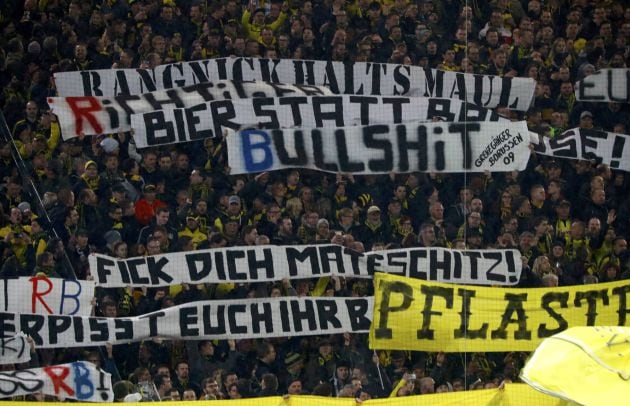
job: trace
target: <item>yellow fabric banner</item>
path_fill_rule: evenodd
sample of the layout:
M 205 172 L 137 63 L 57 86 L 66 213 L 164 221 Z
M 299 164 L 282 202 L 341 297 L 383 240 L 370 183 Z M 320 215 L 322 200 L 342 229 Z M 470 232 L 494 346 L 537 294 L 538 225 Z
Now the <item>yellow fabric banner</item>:
M 370 347 L 374 349 L 398 349 L 428 351 L 463 352 L 532 351 L 544 339 L 574 326 L 630 326 L 630 281 L 601 284 L 551 288 L 522 289 L 469 286 L 436 283 L 386 274 L 376 273 L 375 278 L 374 314 L 370 332 Z
M 530 385 L 539 391 L 582 404 L 590 405 L 597 404 L 618 404 L 630 394 L 630 328 L 620 327 L 575 327 L 546 339 L 538 347 L 521 372 L 521 378 Z
M 487 405 L 496 406 L 525 405 L 548 406 L 565 406 L 569 403 L 541 393 L 524 384 L 506 384 L 505 388 L 445 393 L 427 395 L 377 399 L 365 401 L 360 405 L 367 406 L 416 406 L 422 404 L 436 406 Z M 237 400 L 207 401 L 198 401 L 190 404 L 197 406 L 328 406 L 358 406 L 354 398 L 333 398 L 310 396 L 291 396 L 286 398 L 278 397 L 256 398 Z M 27 406 L 52 406 L 59 403 L 40 402 L 1 402 L 6 405 Z M 185 403 L 169 401 L 159 403 L 165 406 L 180 406 Z M 96 403 L 73 403 L 72 406 L 94 406 Z M 142 406 L 138 403 L 125 403 L 125 405 L 131 405 Z

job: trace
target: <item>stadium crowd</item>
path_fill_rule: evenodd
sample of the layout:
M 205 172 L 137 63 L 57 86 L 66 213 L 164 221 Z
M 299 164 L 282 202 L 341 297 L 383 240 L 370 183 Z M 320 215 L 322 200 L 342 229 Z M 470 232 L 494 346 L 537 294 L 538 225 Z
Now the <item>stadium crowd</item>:
M 240 245 L 340 244 L 361 252 L 406 247 L 515 248 L 521 251 L 524 268 L 519 287 L 562 286 L 630 279 L 630 221 L 629 176 L 593 161 L 552 159 L 533 154 L 524 172 L 472 174 L 419 173 L 360 176 L 293 170 L 238 176 L 230 175 L 224 142 L 213 139 L 139 150 L 134 146 L 132 133 L 121 133 L 61 140 L 57 118 L 50 112 L 45 98 L 55 95 L 54 72 L 114 68 L 150 68 L 171 62 L 233 56 L 387 62 L 509 77 L 531 77 L 537 81 L 533 106 L 524 114 L 500 108 L 502 116 L 527 120 L 530 130 L 555 138 L 568 128 L 595 128 L 627 134 L 630 126 L 630 105 L 612 102 L 591 104 L 575 101 L 574 82 L 604 67 L 626 68 L 630 62 L 630 7 L 620 0 L 505 0 L 464 2 L 453 0 L 305 0 L 241 2 L 237 0 L 29 0 L 0 3 L 0 107 L 12 133 L 0 150 L 0 229 L 1 277 L 40 275 L 89 279 L 87 257 L 96 251 L 119 258 Z M 117 401 L 143 387 L 145 399 L 153 396 L 150 381 L 161 399 L 221 399 L 303 393 L 364 399 L 496 387 L 504 381 L 517 381 L 526 353 L 486 353 L 454 354 L 395 351 L 370 352 L 365 334 L 216 341 L 146 340 L 140 343 L 93 348 L 52 350 L 38 349 L 33 364 L 48 365 L 76 360 L 90 360 L 113 374 Z M 188 285 L 155 289 L 97 289 L 95 314 L 110 317 L 137 315 L 190 301 L 275 296 L 370 296 L 374 291 L 365 281 L 335 278 L 259 284 Z

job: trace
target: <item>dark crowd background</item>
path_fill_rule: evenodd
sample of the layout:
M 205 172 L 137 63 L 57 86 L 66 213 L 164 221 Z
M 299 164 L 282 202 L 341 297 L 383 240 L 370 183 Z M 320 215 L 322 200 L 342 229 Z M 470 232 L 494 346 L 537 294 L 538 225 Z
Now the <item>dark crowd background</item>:
M 630 7 L 623 1 L 504 0 L 463 2 L 452 0 L 339 0 L 241 1 L 153 0 L 25 0 L 0 3 L 0 105 L 5 121 L 0 157 L 0 248 L 2 277 L 41 275 L 90 279 L 87 257 L 96 251 L 121 258 L 215 247 L 263 244 L 341 244 L 360 252 L 404 247 L 515 248 L 521 251 L 524 270 L 518 286 L 530 288 L 598 283 L 630 278 L 628 174 L 593 161 L 547 159 L 532 153 L 528 169 L 519 173 L 453 174 L 418 173 L 377 176 L 330 175 L 300 169 L 231 177 L 222 140 L 212 139 L 145 150 L 136 150 L 131 133 L 105 134 L 62 142 L 55 116 L 51 114 L 45 98 L 55 95 L 54 72 L 116 68 L 149 68 L 178 61 L 234 56 L 402 63 L 454 71 L 536 79 L 534 103 L 525 114 L 499 107 L 502 116 L 526 120 L 531 130 L 552 138 L 573 127 L 628 133 L 630 114 L 628 104 L 609 103 L 585 104 L 575 100 L 573 83 L 601 68 L 626 68 L 630 57 Z M 137 344 L 61 350 L 34 349 L 34 361 L 19 368 L 89 359 L 113 374 L 117 400 L 139 391 L 144 399 L 218 399 L 304 393 L 365 399 L 380 397 L 495 387 L 505 381 L 516 381 L 527 353 L 472 353 L 452 354 L 399 351 L 368 351 L 366 335 L 345 334 L 337 336 L 289 337 L 266 340 L 173 341 L 147 340 Z M 335 278 L 259 284 L 180 285 L 165 289 L 98 289 L 93 314 L 106 317 L 132 316 L 191 301 L 274 296 L 369 296 L 373 287 L 362 281 Z

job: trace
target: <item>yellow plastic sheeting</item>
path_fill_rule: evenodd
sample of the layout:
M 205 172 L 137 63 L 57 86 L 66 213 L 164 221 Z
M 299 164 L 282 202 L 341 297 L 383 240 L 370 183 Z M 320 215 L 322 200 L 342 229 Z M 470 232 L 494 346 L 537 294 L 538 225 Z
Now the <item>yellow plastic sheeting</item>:
M 512 405 L 561 406 L 569 405 L 569 403 L 536 391 L 525 384 L 508 384 L 502 389 L 493 389 L 414 396 L 395 398 L 376 399 L 363 402 L 361 405 L 370 406 L 406 406 L 429 405 L 436 406 L 489 405 L 495 406 L 504 405 L 508 406 Z M 309 396 L 292 396 L 285 399 L 279 397 L 257 398 L 238 400 L 206 401 L 197 401 L 191 404 L 201 406 L 335 406 L 354 406 L 358 404 L 354 399 L 346 398 L 333 398 Z M 60 403 L 36 402 L 3 402 L 3 404 L 12 404 L 22 406 L 54 406 Z M 184 402 L 174 402 L 170 401 L 158 403 L 167 406 L 182 406 Z M 96 403 L 72 403 L 76 406 L 94 406 Z M 146 405 L 146 403 L 125 403 L 125 405 Z
M 630 281 L 601 284 L 551 288 L 523 289 L 456 285 L 431 282 L 386 274 L 376 273 L 374 281 L 375 288 L 373 321 L 370 330 L 370 347 L 376 349 L 394 349 L 455 352 L 533 351 L 542 340 L 574 326 L 622 326 L 630 324 L 630 298 Z
M 618 327 L 576 327 L 544 340 L 536 350 L 522 371 L 522 379 L 535 388 L 543 392 L 578 403 L 590 405 L 601 404 L 613 405 L 628 401 L 630 393 L 630 328 Z

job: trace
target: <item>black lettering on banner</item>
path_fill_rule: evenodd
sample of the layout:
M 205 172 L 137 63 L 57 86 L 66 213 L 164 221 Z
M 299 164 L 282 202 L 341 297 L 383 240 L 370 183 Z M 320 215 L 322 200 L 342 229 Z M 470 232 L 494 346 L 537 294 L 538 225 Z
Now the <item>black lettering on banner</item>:
M 289 316 L 288 303 L 284 301 L 280 301 L 280 314 L 282 330 L 285 332 L 287 332 L 291 331 Z
M 8 288 L 8 279 L 4 279 L 4 280 L 2 283 L 3 287 L 4 301 L 4 305 L 3 309 L 4 311 L 8 310 L 8 301 L 9 297 Z M 4 331 L 6 330 L 2 329 L 0 331 Z M 2 320 L 1 317 L 0 320 Z
M 473 160 L 472 157 L 472 150 L 470 138 L 470 132 L 479 132 L 481 128 L 481 124 L 478 122 L 474 122 L 470 123 L 457 123 L 449 124 L 449 133 L 459 133 L 463 151 L 463 169 L 471 169 Z
M 276 129 L 282 127 L 279 122 L 276 110 L 274 108 L 266 110 L 263 108 L 266 106 L 270 106 L 274 107 L 274 98 L 268 97 L 262 98 L 255 98 L 251 99 L 253 106 L 254 112 L 257 118 L 267 117 L 270 120 L 263 122 L 259 121 L 257 124 L 259 128 L 267 128 Z
M 441 315 L 443 312 L 433 311 L 432 309 L 435 296 L 439 296 L 445 299 L 447 309 L 453 309 L 453 288 L 422 285 L 420 289 L 421 290 L 421 294 L 425 296 L 425 300 L 422 312 L 423 320 L 421 329 L 417 330 L 417 339 L 425 339 L 434 340 L 435 330 L 431 329 L 431 319 L 433 315 Z
M 314 129 L 310 131 L 313 145 L 314 159 L 314 163 L 317 168 L 323 171 L 335 172 L 339 172 L 337 164 L 333 163 L 329 163 L 325 162 L 325 154 L 323 146 L 324 141 L 322 133 L 320 129 Z
M 450 252 L 445 250 L 439 251 L 435 250 L 431 250 L 429 254 L 429 260 L 430 280 L 441 280 L 438 276 L 438 271 L 441 270 L 442 272 L 442 278 L 445 280 L 450 280 L 451 276 L 451 256 Z M 443 253 L 443 259 L 441 260 L 438 259 L 438 253 Z
M 354 94 L 354 63 L 349 61 L 343 61 L 344 66 L 345 88 L 344 94 Z
M 0 339 L 0 355 L 5 356 L 7 352 L 17 353 L 18 360 L 24 353 L 26 345 L 26 341 L 24 337 L 20 337 L 12 336 L 14 337 L 4 338 Z M 15 346 L 11 344 L 15 342 Z M 4 329 L 0 331 L 4 331 Z
M 117 261 L 118 268 L 120 272 L 122 281 L 127 284 L 131 284 L 131 281 L 128 269 L 125 261 Z
M 106 318 L 99 317 L 97 318 L 90 318 L 89 320 L 90 340 L 94 342 L 104 342 L 109 340 L 109 330 L 107 320 Z
M 454 122 L 456 118 L 455 114 L 451 112 L 451 100 L 446 99 L 428 98 L 427 120 L 428 119 L 440 118 L 447 122 Z M 462 103 L 462 107 L 463 109 L 466 103 Z
M 331 263 L 335 263 L 335 267 L 341 274 L 346 272 L 343 265 L 343 255 L 342 253 L 343 247 L 339 245 L 330 245 L 319 248 L 319 253 L 321 257 L 321 262 L 322 272 L 324 275 L 332 273 Z
M 262 81 L 269 82 L 280 82 L 276 69 L 278 64 L 280 64 L 281 60 L 260 59 L 259 61 L 260 65 Z M 270 62 L 273 66 L 270 68 L 269 64 Z
M 238 130 L 241 126 L 238 123 L 230 120 L 237 118 L 234 106 L 232 100 L 218 100 L 210 104 L 211 115 L 214 125 L 214 136 L 219 138 L 222 134 L 223 127 L 234 130 Z
M 97 72 L 91 71 L 80 71 L 81 79 L 82 83 L 83 93 L 86 96 L 102 96 L 102 92 L 100 88 L 101 82 L 100 76 Z
M 586 101 L 601 101 L 605 100 L 604 95 L 586 95 L 586 91 L 591 88 L 595 88 L 596 87 L 595 83 L 589 82 L 589 79 L 596 78 L 596 75 L 601 75 L 603 72 L 594 72 L 590 78 L 585 78 L 579 82 L 579 100 Z
M 133 320 L 126 318 L 115 318 L 114 320 L 115 336 L 116 340 L 123 341 L 128 340 L 132 340 L 134 336 L 133 327 Z
M 156 145 L 174 143 L 176 139 L 175 129 L 173 123 L 165 120 L 165 112 L 162 110 L 157 110 L 143 114 L 143 118 L 146 130 L 147 138 L 147 143 L 149 146 Z M 164 135 L 157 135 L 159 131 Z
M 312 269 L 312 274 L 317 275 L 321 274 L 317 250 L 313 245 L 302 249 L 301 251 L 296 248 L 290 247 L 286 247 L 285 250 L 287 259 L 289 275 L 293 277 L 298 275 L 298 267 L 297 262 L 304 263 L 306 264 L 302 267 Z
M 350 103 L 360 103 L 360 125 L 369 125 L 371 120 L 370 115 L 370 104 L 378 104 L 378 98 L 374 97 L 367 96 L 353 95 L 349 96 Z
M 72 324 L 74 331 L 74 338 L 77 343 L 80 343 L 85 341 L 84 330 L 83 325 L 83 321 L 82 317 L 78 316 L 73 316 L 72 319 Z
M 205 102 L 213 101 L 215 99 L 214 95 L 210 89 L 214 89 L 215 85 L 213 82 L 204 82 L 196 85 L 182 88 L 180 89 L 185 93 L 195 93 L 199 95 L 203 100 Z
M 291 109 L 293 120 L 293 126 L 298 127 L 302 126 L 302 117 L 300 107 L 300 105 L 308 105 L 308 99 L 303 96 L 298 97 L 286 97 L 279 99 L 279 105 L 289 105 Z M 256 100 L 255 98 L 251 100 Z
M 125 70 L 116 70 L 115 72 L 116 76 L 114 86 L 114 94 L 117 95 L 125 95 L 123 96 L 131 95 L 131 92 L 129 86 L 128 80 L 125 74 Z M 102 93 L 99 95 L 102 96 Z
M 453 273 L 452 276 L 453 280 L 460 279 L 461 279 L 462 275 L 462 253 L 458 251 L 452 251 L 452 256 L 453 260 L 452 269 Z
M 132 282 L 132 283 L 137 284 L 149 284 L 149 277 L 141 277 L 137 268 L 142 267 L 146 264 L 145 259 L 141 257 L 142 258 L 133 258 L 126 261 L 126 262 Z
M 382 254 L 376 253 L 373 252 L 368 255 L 367 256 L 367 263 L 368 273 L 372 275 L 380 270 L 384 257 Z
M 329 120 L 334 121 L 334 125 L 337 127 L 344 127 L 343 114 L 343 98 L 339 96 L 320 96 L 318 97 L 313 97 L 312 100 L 313 113 L 315 120 L 315 127 L 325 127 L 324 121 Z M 323 111 L 323 106 L 333 106 L 333 111 Z
M 163 317 L 167 314 L 163 311 L 152 312 L 147 314 L 141 315 L 137 318 L 142 319 L 148 318 L 149 322 L 149 337 L 155 337 L 159 335 L 157 322 L 160 317 Z
M 399 159 L 399 169 L 402 173 L 408 171 L 410 167 L 409 162 L 409 157 L 408 155 L 410 150 L 416 150 L 419 167 L 425 166 L 427 161 L 426 140 L 426 126 L 419 125 L 417 135 L 418 137 L 416 141 L 407 141 L 407 127 L 404 125 L 396 125 L 396 131 Z M 420 131 L 420 127 L 425 128 L 424 132 Z
M 107 275 L 112 275 L 112 270 L 108 268 L 116 265 L 115 261 L 99 256 L 96 259 L 96 270 L 98 281 L 101 284 L 107 282 Z
M 607 90 L 609 98 L 611 101 L 619 103 L 626 103 L 630 102 L 630 69 L 624 69 L 625 77 L 625 86 L 626 84 L 625 93 L 625 97 L 617 97 L 613 94 L 615 89 L 619 90 L 623 88 L 620 83 L 615 83 L 612 76 L 614 72 L 612 69 L 607 69 Z
M 387 139 L 378 139 L 373 136 L 380 134 L 389 134 L 390 129 L 388 125 L 372 125 L 363 127 L 363 142 L 366 147 L 370 149 L 379 149 L 383 151 L 383 159 L 370 159 L 368 162 L 368 168 L 374 172 L 391 172 L 393 169 L 393 152 L 391 142 Z
M 527 329 L 527 316 L 522 302 L 527 302 L 527 293 L 519 294 L 506 293 L 503 299 L 508 302 L 502 317 L 501 323 L 499 327 L 491 332 L 491 339 L 507 339 L 507 325 L 517 323 L 518 329 L 514 334 L 514 340 L 531 340 L 531 331 Z M 513 318 L 514 313 L 516 313 L 517 319 Z
M 465 80 L 465 76 L 461 73 L 454 73 L 454 79 L 455 79 L 452 83 L 451 90 L 447 98 L 452 99 L 467 100 L 467 92 Z M 475 92 L 474 97 L 480 96 L 482 95 L 477 93 L 479 92 Z M 484 103 L 482 101 L 476 104 Z
M 325 66 L 323 85 L 329 87 L 333 93 L 338 94 L 340 93 L 338 83 L 334 69 L 334 64 L 330 61 L 328 61 Z
M 606 132 L 598 131 L 587 129 L 580 129 L 581 143 L 581 157 L 586 159 L 593 160 L 598 163 L 602 163 L 602 158 L 597 154 L 598 146 L 598 140 L 604 140 L 608 137 Z
M 190 337 L 199 335 L 199 330 L 196 326 L 197 318 L 197 307 L 184 307 L 179 309 L 179 325 L 180 333 L 181 337 Z M 204 315 L 203 319 L 205 324 L 210 321 L 206 319 L 206 315 L 204 311 Z M 204 306 L 204 309 L 211 306 Z
M 398 90 L 398 87 L 395 87 L 393 93 L 396 95 L 402 95 L 406 94 L 410 91 L 411 85 L 409 77 L 411 73 L 411 67 L 402 65 L 397 65 L 394 69 L 393 75 L 395 84 L 400 85 L 400 90 Z
M 255 303 L 251 304 L 251 318 L 252 334 L 260 334 L 261 332 L 260 324 L 264 322 L 264 331 L 268 333 L 273 333 L 273 316 L 271 304 L 267 302 L 261 303 Z M 262 307 L 262 311 L 259 310 L 259 307 Z
M 193 253 L 187 253 L 185 257 L 190 279 L 193 282 L 197 282 L 202 280 L 208 276 L 212 268 L 212 259 L 210 254 L 204 253 Z M 225 275 L 222 276 L 224 277 L 218 276 L 220 280 L 224 280 Z M 198 268 L 198 264 L 201 264 L 201 269 Z
M 507 270 L 509 276 L 508 278 L 509 282 L 515 283 L 518 282 L 518 278 L 516 275 L 516 268 L 514 256 L 514 252 L 510 250 L 506 250 L 505 253 L 506 256 Z
M 483 255 L 484 259 L 491 259 L 495 261 L 489 268 L 486 272 L 486 279 L 489 281 L 505 282 L 506 278 L 505 275 L 497 274 L 493 273 L 493 270 L 499 266 L 503 261 L 503 252 L 484 252 Z
M 41 345 L 43 344 L 43 339 L 40 334 L 46 321 L 46 317 L 42 315 L 34 314 L 20 314 L 19 317 L 20 320 L 19 325 L 21 330 L 25 335 L 29 336 L 33 339 L 36 344 Z
M 169 89 L 164 92 L 166 98 L 161 100 L 156 98 L 154 93 L 147 93 L 143 96 L 146 100 L 151 106 L 153 108 L 157 110 L 164 109 L 172 108 L 174 107 L 181 108 L 185 107 L 185 103 L 181 100 L 178 89 Z
M 391 270 L 390 274 L 397 274 L 401 275 L 406 276 L 407 264 L 407 252 L 387 252 L 387 267 Z M 398 258 L 401 261 L 397 261 Z M 400 271 L 396 270 L 400 268 Z
M 181 63 L 173 63 L 165 66 L 162 75 L 162 81 L 164 85 L 164 88 L 182 87 L 185 86 L 185 79 L 180 79 L 173 82 L 173 76 L 172 72 L 174 69 L 178 71 L 181 78 L 183 72 L 183 68 Z M 198 63 L 192 61 L 189 65 L 192 70 L 194 70 L 196 65 L 198 68 Z
M 127 124 L 130 124 L 130 118 L 133 113 L 134 115 L 136 111 L 130 106 L 129 102 L 138 101 L 142 100 L 142 97 L 138 95 L 120 95 L 114 97 L 115 102 L 123 109 L 127 118 L 125 120 Z
M 592 326 L 596 325 L 597 311 L 597 300 L 601 298 L 603 306 L 608 306 L 609 304 L 608 289 L 603 289 L 601 290 L 595 290 L 589 291 L 577 292 L 574 301 L 574 305 L 577 307 L 582 307 L 582 301 L 586 299 L 587 307 L 587 314 L 586 312 L 587 319 L 586 326 Z
M 197 128 L 197 125 L 201 123 L 201 120 L 199 116 L 194 113 L 201 111 L 206 111 L 206 104 L 200 104 L 184 110 L 186 117 L 187 128 L 190 135 L 190 140 L 192 141 L 199 140 L 207 138 L 212 138 L 214 135 L 212 130 L 208 129 L 205 130 Z M 180 134 L 180 141 L 186 141 L 185 134 Z M 219 133 L 217 137 L 221 134 Z
M 237 313 L 247 313 L 246 304 L 233 304 L 228 306 L 227 311 L 228 324 L 230 329 L 230 334 L 247 334 L 247 325 L 237 325 Z
M 296 130 L 292 131 L 294 138 L 294 146 L 296 153 L 295 157 L 290 157 L 286 148 L 284 140 L 284 130 L 271 130 L 272 139 L 277 152 L 279 161 L 284 165 L 293 166 L 297 166 L 297 167 L 306 165 L 308 162 L 304 140 L 304 132 L 301 130 Z
M 267 278 L 273 279 L 274 275 L 273 264 L 273 259 L 271 249 L 267 248 L 263 248 L 263 259 L 256 259 L 256 250 L 248 250 L 247 253 L 248 269 L 249 267 L 250 278 L 254 280 L 258 279 L 258 273 L 260 269 L 264 270 Z
M 413 290 L 412 286 L 402 282 L 398 282 L 380 281 L 379 291 L 381 296 L 379 313 L 379 326 L 374 330 L 375 338 L 386 339 L 392 339 L 392 329 L 388 327 L 389 313 L 403 311 L 409 308 L 413 300 Z M 402 295 L 402 303 L 398 306 L 390 307 L 391 298 L 392 294 Z
M 102 102 L 103 107 L 104 106 L 109 118 L 111 128 L 116 128 L 120 127 L 120 122 L 118 112 L 114 107 L 108 106 L 108 105 L 112 104 L 111 99 L 106 99 L 102 100 Z M 131 123 L 130 122 L 130 116 L 127 116 L 127 124 Z
M 141 93 L 155 92 L 157 90 L 156 83 L 154 77 L 150 74 L 148 69 L 136 69 L 136 71 L 140 77 L 140 85 Z M 151 69 L 151 73 L 155 74 L 154 73 Z M 145 88 L 146 85 L 146 90 Z
M 356 172 L 363 171 L 365 167 L 364 163 L 359 161 L 355 162 L 351 162 L 348 152 L 348 148 L 344 129 L 337 129 L 334 131 L 336 144 L 339 162 L 339 171 L 343 173 L 350 172 Z
M 427 255 L 427 250 L 413 250 L 410 252 L 409 265 L 409 272 L 408 276 L 412 278 L 427 280 L 427 270 L 421 266 L 425 262 L 421 259 L 426 259 Z
M 319 321 L 319 326 L 321 330 L 325 330 L 329 328 L 329 324 L 333 328 L 342 328 L 342 324 L 337 317 L 338 309 L 335 300 L 320 300 L 322 299 L 316 301 L 317 310 Z
M 168 274 L 163 271 L 163 268 L 170 262 L 166 256 L 159 257 L 147 256 L 147 265 L 152 285 L 153 284 L 158 284 L 161 280 L 167 284 L 173 283 L 173 278 Z
M 0 372 L 0 394 L 4 397 L 9 397 L 21 391 L 31 393 L 39 391 L 44 387 L 44 381 L 38 378 L 36 372 L 28 370 L 16 370 L 14 371 Z
M 469 258 L 469 266 L 468 266 L 470 274 L 469 277 L 474 280 L 478 280 L 479 279 L 478 270 L 478 259 L 482 256 L 480 252 L 472 251 L 465 251 L 464 250 L 463 255 Z
M 619 169 L 621 166 L 623 156 L 623 152 L 625 143 L 625 137 L 617 135 L 614 141 L 612 150 L 612 154 L 610 163 L 610 167 L 613 168 Z
M 508 108 L 513 109 L 517 107 L 519 103 L 519 97 L 515 97 L 513 103 L 509 105 L 509 99 L 511 92 L 512 82 L 512 78 L 504 77 L 501 80 L 501 90 L 500 95 L 499 102 L 496 106 L 507 106 Z M 489 76 L 489 80 L 491 81 L 495 78 L 493 76 Z
M 55 344 L 59 343 L 58 336 L 62 333 L 69 329 L 72 323 L 71 317 L 63 315 L 48 315 L 48 332 L 49 340 L 50 344 Z
M 223 316 L 225 311 L 225 305 L 216 305 L 216 325 L 212 325 L 212 306 L 208 305 L 204 305 L 202 310 L 203 314 L 202 318 L 204 329 L 204 335 L 219 335 L 226 334 L 226 330 L 225 319 Z
M 387 65 L 383 65 L 376 63 L 371 64 L 372 68 L 372 82 L 371 86 L 373 95 L 381 95 L 381 67 L 383 70 L 383 74 L 386 74 Z
M 306 301 L 302 302 L 305 308 L 302 310 L 300 307 L 300 301 L 295 300 L 291 300 L 290 302 L 292 321 L 293 321 L 294 331 L 299 332 L 303 331 L 302 321 L 306 320 L 308 324 L 306 331 L 312 331 L 317 330 L 317 322 L 315 316 L 314 306 L 312 301 Z
M 567 132 L 563 133 L 561 137 L 549 139 L 549 146 L 553 155 L 556 156 L 572 158 L 579 158 L 578 154 L 577 143 L 575 138 L 577 134 L 572 130 L 568 130 Z
M 371 325 L 371 320 L 366 316 L 368 313 L 368 301 L 363 298 L 358 299 L 349 299 L 345 300 L 345 303 L 348 317 L 351 325 L 350 330 L 351 331 L 369 330 Z
M 457 339 L 463 338 L 474 339 L 480 338 L 485 339 L 487 336 L 487 331 L 490 323 L 482 323 L 482 326 L 476 330 L 470 329 L 469 325 L 470 317 L 472 316 L 471 307 L 471 299 L 476 296 L 476 291 L 467 289 L 459 288 L 458 290 L 458 294 L 462 299 L 462 307 L 460 313 L 460 325 L 458 329 L 454 330 L 454 338 Z
M 228 275 L 231 280 L 247 280 L 247 273 L 244 271 L 238 273 L 239 269 L 236 265 L 237 260 L 240 259 L 245 258 L 245 253 L 240 250 L 236 249 L 227 251 L 226 256 L 226 261 L 228 265 Z
M 552 329 L 548 328 L 547 323 L 542 323 L 539 325 L 537 334 L 539 338 L 545 338 L 561 332 L 568 328 L 568 323 L 561 314 L 557 312 L 551 307 L 551 303 L 556 302 L 560 303 L 560 308 L 564 309 L 568 308 L 568 304 L 569 292 L 549 292 L 542 296 L 541 307 L 552 319 L 556 321 L 558 326 Z

